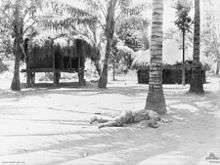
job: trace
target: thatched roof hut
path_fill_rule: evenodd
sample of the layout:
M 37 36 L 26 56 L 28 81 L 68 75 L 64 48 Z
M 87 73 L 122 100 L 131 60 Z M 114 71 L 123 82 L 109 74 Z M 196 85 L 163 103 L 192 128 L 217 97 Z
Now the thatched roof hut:
M 42 33 L 34 37 L 25 39 L 25 44 L 24 46 L 26 54 L 26 69 L 22 70 L 22 72 L 27 72 L 27 82 L 28 86 L 34 83 L 34 76 L 36 72 L 54 72 L 54 84 L 58 85 L 61 72 L 70 72 L 68 73 L 78 72 L 79 80 L 80 84 L 84 84 L 85 80 L 84 81 L 84 76 L 85 62 L 86 58 L 90 58 L 91 60 L 95 62 L 100 59 L 100 54 L 99 49 L 93 46 L 82 37 L 80 36 L 69 37 L 65 34 L 55 34 L 51 30 L 50 33 Z
M 176 66 L 177 67 L 181 67 L 182 59 L 182 54 L 181 50 L 178 49 L 178 46 L 176 42 L 171 41 L 167 41 L 164 43 L 163 56 L 163 62 L 162 60 L 163 66 L 164 68 L 168 68 Z M 133 70 L 134 69 L 146 69 L 149 67 L 150 61 L 150 50 L 141 50 L 139 51 L 134 53 L 134 57 L 132 65 Z M 209 70 L 209 65 L 207 57 L 203 56 L 201 58 L 201 63 L 203 64 L 203 68 L 206 70 Z M 192 61 L 192 57 L 189 55 L 192 55 L 188 52 L 186 52 L 186 67 L 189 68 Z
M 32 68 L 52 68 L 53 66 L 53 60 L 55 57 L 55 61 L 56 65 L 55 68 L 63 69 L 67 67 L 65 63 L 66 59 L 70 60 L 73 59 L 77 60 L 83 58 L 89 58 L 94 61 L 99 59 L 100 55 L 99 50 L 91 45 L 86 41 L 85 40 L 78 37 L 71 39 L 65 36 L 60 36 L 56 38 L 51 35 L 42 39 L 42 38 L 38 36 L 33 38 L 31 41 L 28 41 L 28 47 L 26 47 L 27 55 L 29 59 L 29 67 Z M 78 66 L 74 66 L 75 69 Z M 73 67 L 68 67 L 70 68 L 74 67 L 72 66 Z
M 181 83 L 182 81 L 182 53 L 175 44 L 171 42 L 172 43 L 168 45 L 166 44 L 170 42 L 166 42 L 165 43 L 163 51 L 163 83 L 166 84 L 170 84 Z M 132 68 L 139 70 L 137 71 L 138 77 L 138 82 L 141 83 L 148 83 L 149 81 L 149 76 L 150 56 L 150 50 L 140 50 L 142 51 L 135 52 L 134 55 L 134 59 L 132 64 Z M 192 60 L 192 56 L 191 58 L 188 53 L 186 56 L 185 68 L 186 70 L 186 83 L 189 83 L 191 79 Z M 206 70 L 209 70 L 208 60 L 207 58 L 202 56 L 201 59 L 201 63 L 203 64 L 202 73 L 203 81 L 205 82 L 206 81 L 205 74 Z
M 60 72 L 78 72 L 79 80 L 81 83 L 84 79 L 85 60 L 87 57 L 94 61 L 100 59 L 100 53 L 98 49 L 91 44 L 89 42 L 86 38 L 86 31 L 84 27 L 88 25 L 96 25 L 97 21 L 97 18 L 91 14 L 88 13 L 83 10 L 76 8 L 68 4 L 56 2 L 51 3 L 44 3 L 46 9 L 48 9 L 41 12 L 43 13 L 39 13 L 39 22 L 27 32 L 30 34 L 26 34 L 24 45 L 24 56 L 26 53 L 26 63 L 27 68 L 22 72 L 27 72 L 27 81 L 30 85 L 30 79 L 34 80 L 33 75 L 37 72 L 54 72 L 54 81 L 56 85 L 59 81 Z

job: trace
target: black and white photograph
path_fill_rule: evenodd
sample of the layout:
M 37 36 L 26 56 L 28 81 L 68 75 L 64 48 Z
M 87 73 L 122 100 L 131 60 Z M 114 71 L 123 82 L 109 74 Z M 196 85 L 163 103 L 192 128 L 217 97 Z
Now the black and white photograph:
M 220 165 L 220 1 L 216 0 L 0 0 L 0 165 Z

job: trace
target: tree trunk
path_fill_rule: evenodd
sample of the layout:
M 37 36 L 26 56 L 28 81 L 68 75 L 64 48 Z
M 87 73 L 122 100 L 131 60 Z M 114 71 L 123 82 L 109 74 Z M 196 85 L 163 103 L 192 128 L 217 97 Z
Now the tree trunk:
M 108 80 L 108 64 L 109 58 L 111 51 L 111 47 L 114 33 L 115 21 L 114 23 L 115 8 L 117 1 L 118 0 L 110 0 L 108 6 L 108 12 L 106 20 L 106 25 L 105 34 L 107 42 L 106 45 L 105 59 L 104 60 L 102 72 L 98 83 L 98 87 L 101 88 L 106 88 Z
M 163 0 L 153 0 L 152 24 L 151 37 L 151 54 L 150 67 L 149 86 L 149 90 L 146 102 L 145 110 L 153 110 L 160 114 L 164 114 L 167 112 L 166 109 L 165 99 L 164 96 L 162 82 L 162 55 L 163 29 L 162 24 L 163 26 Z
M 15 91 L 19 91 L 21 90 L 20 83 L 20 62 L 21 54 L 19 50 L 19 46 L 18 41 L 16 44 L 15 42 L 14 54 L 15 58 L 14 71 L 13 79 L 11 85 L 11 90 Z
M 112 76 L 114 82 L 115 80 L 116 82 L 116 63 L 114 59 L 113 62 L 112 74 L 113 78 Z
M 219 75 L 220 65 L 220 61 L 218 59 L 216 66 L 216 75 Z
M 194 31 L 194 38 L 193 55 L 193 60 L 192 71 L 192 75 L 190 83 L 190 91 L 191 93 L 202 94 L 204 93 L 203 85 L 202 72 L 202 65 L 200 62 L 200 0 L 195 0 L 195 6 Z
M 99 61 L 100 60 L 95 60 L 94 63 L 95 66 L 99 76 L 101 75 L 101 67 Z
M 19 0 L 16 0 L 16 5 L 14 13 L 14 17 L 15 19 L 13 23 L 13 30 L 15 37 L 14 35 L 14 40 L 13 53 L 15 57 L 14 73 L 13 78 L 11 85 L 11 89 L 14 91 L 19 91 L 21 90 L 20 83 L 20 63 L 22 51 L 21 50 L 21 46 L 19 45 L 23 44 L 23 20 L 21 19 L 20 12 L 20 5 Z
M 185 86 L 185 80 L 186 82 L 185 78 L 186 80 L 185 75 L 185 31 L 183 31 L 183 54 L 182 67 L 182 85 Z
M 101 88 L 106 88 L 108 80 L 108 63 L 111 50 L 111 45 L 112 41 L 111 39 L 107 39 L 106 51 L 105 56 L 105 57 L 103 65 L 102 74 L 101 72 L 100 78 L 98 83 L 98 87 Z

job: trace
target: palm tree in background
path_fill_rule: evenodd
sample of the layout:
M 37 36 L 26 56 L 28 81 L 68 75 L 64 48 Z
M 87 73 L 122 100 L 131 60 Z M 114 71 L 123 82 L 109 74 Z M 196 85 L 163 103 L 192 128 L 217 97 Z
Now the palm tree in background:
M 36 16 L 35 14 L 38 7 L 40 8 L 41 4 L 41 0 L 18 0 L 14 1 L 9 0 L 1 2 L 0 17 L 1 20 L 0 23 L 2 27 L 3 25 L 10 34 L 13 39 L 13 54 L 15 59 L 13 79 L 11 85 L 11 89 L 15 91 L 20 91 L 20 61 L 22 57 L 25 57 L 24 46 L 23 48 L 24 41 L 23 39 L 24 35 L 28 33 L 36 22 L 35 21 Z M 28 23 L 29 24 L 25 24 L 25 19 Z
M 167 112 L 166 109 L 165 99 L 164 96 L 162 82 L 162 61 L 163 33 L 163 0 L 153 0 L 152 22 L 151 37 L 151 41 L 150 52 L 151 56 L 150 65 L 150 69 L 149 90 L 148 95 L 147 97 L 145 109 L 148 110 L 153 110 L 160 114 L 164 114 Z
M 142 12 L 145 5 L 141 2 L 136 3 L 138 4 L 132 5 L 134 1 L 135 0 L 82 0 L 85 4 L 87 7 L 88 13 L 95 15 L 96 15 L 98 24 L 100 28 L 104 35 L 105 41 L 105 47 L 104 60 L 103 60 L 101 69 L 100 74 L 100 78 L 98 83 L 98 87 L 101 88 L 105 88 L 107 87 L 108 77 L 108 70 L 109 60 L 111 52 L 112 46 L 112 42 L 115 32 L 115 25 L 123 19 L 123 18 L 132 16 L 136 15 L 137 17 Z
M 194 27 L 194 36 L 193 53 L 193 62 L 192 75 L 190 83 L 190 92 L 193 93 L 201 94 L 204 93 L 203 85 L 202 72 L 202 65 L 200 61 L 200 0 L 196 0 L 194 1 L 195 5 L 195 10 Z
M 115 19 L 114 21 L 115 13 L 115 9 L 117 1 L 118 0 L 110 0 L 108 4 L 107 14 L 106 21 L 105 35 L 106 37 L 106 47 L 105 56 L 104 60 L 103 67 L 98 84 L 98 87 L 101 88 L 105 88 L 107 86 L 108 74 L 108 64 L 109 58 L 111 51 L 112 44 L 114 32 L 115 30 Z

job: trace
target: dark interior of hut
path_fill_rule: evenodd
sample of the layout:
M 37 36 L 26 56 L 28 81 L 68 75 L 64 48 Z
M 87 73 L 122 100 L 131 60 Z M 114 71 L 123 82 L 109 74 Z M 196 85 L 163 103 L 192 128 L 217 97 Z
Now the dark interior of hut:
M 43 46 L 34 45 L 29 47 L 30 51 L 27 53 L 28 57 L 28 61 L 25 61 L 28 63 L 29 69 L 30 70 L 38 72 L 42 71 L 45 72 L 49 72 L 53 69 L 59 70 L 62 72 L 77 72 L 81 66 L 82 68 L 83 66 L 84 59 L 85 53 L 86 53 L 84 49 L 85 45 L 89 45 L 84 41 L 77 38 L 75 46 L 70 46 L 62 47 L 59 45 L 50 45 L 46 44 Z M 27 45 L 26 47 L 26 52 L 27 50 Z
M 80 56 L 76 57 L 71 55 L 72 54 L 67 54 L 67 56 L 62 55 L 64 54 L 62 50 L 60 48 L 56 50 L 54 54 L 55 56 L 55 69 L 58 69 L 62 71 L 68 71 L 73 70 L 78 71 L 78 68 L 81 67 L 83 66 L 81 65 L 80 65 L 82 60 L 81 60 Z M 67 53 L 73 53 L 71 52 L 73 51 L 69 52 Z M 68 51 L 67 49 L 66 51 Z
M 182 71 L 179 67 L 179 69 L 169 68 L 165 68 L 167 69 L 163 69 L 163 77 L 162 75 L 163 84 L 181 84 L 182 82 Z M 148 84 L 149 82 L 149 70 L 147 69 L 140 69 L 137 71 L 138 79 L 138 83 L 144 84 Z M 185 80 L 186 84 L 188 84 L 190 83 L 192 71 L 188 69 L 188 71 L 186 68 L 185 75 Z M 205 70 L 202 70 L 202 74 L 201 72 L 202 78 L 204 83 L 206 83 L 206 81 Z

